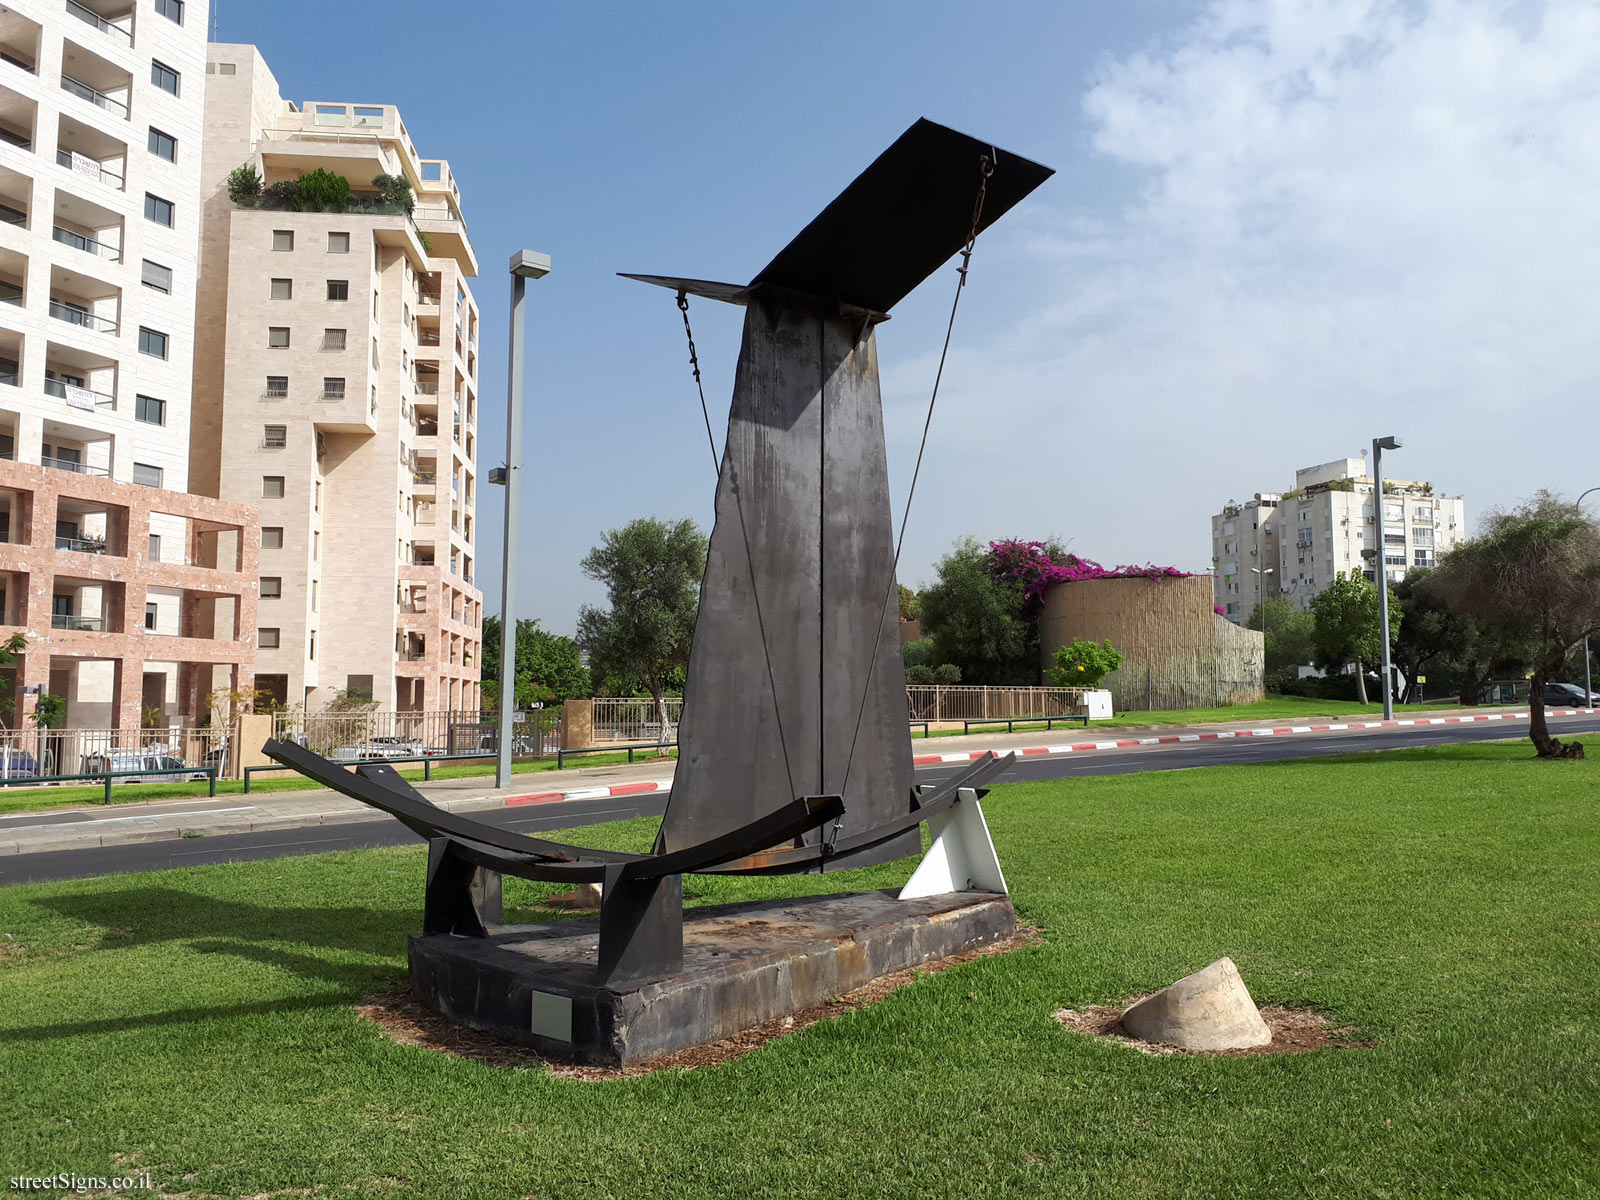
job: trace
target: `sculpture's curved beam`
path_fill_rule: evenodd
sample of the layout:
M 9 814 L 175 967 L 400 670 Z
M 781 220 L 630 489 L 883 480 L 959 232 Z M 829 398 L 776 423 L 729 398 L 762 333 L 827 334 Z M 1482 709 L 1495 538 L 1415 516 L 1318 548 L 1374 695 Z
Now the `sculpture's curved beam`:
M 962 789 L 976 788 L 1001 773 L 1015 762 L 1015 753 L 1000 758 L 990 751 L 964 771 L 918 797 L 918 808 L 901 817 L 835 843 L 781 848 L 747 855 L 698 869 L 696 873 L 713 874 L 788 874 L 820 869 L 831 859 L 891 841 L 956 802 Z

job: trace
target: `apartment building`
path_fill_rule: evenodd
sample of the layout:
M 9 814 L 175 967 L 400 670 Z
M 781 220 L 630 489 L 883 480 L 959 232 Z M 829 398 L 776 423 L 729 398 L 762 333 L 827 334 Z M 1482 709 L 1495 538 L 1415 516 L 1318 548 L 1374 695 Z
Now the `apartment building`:
M 252 506 L 189 496 L 189 457 L 207 18 L 206 0 L 8 0 L 0 10 L 0 640 L 20 632 L 29 640 L 23 659 L 0 680 L 0 693 L 14 701 L 6 723 L 19 725 L 45 692 L 65 699 L 69 726 L 125 728 L 203 720 L 214 688 L 250 688 L 256 604 L 256 522 Z
M 1380 547 L 1374 482 L 1364 457 L 1338 460 L 1297 470 L 1294 489 L 1283 493 L 1258 493 L 1243 505 L 1232 501 L 1211 518 L 1215 602 L 1234 623 L 1246 624 L 1265 596 L 1281 593 L 1302 609 L 1339 574 L 1357 568 L 1376 581 L 1380 553 L 1383 571 L 1391 583 L 1401 580 L 1410 568 L 1433 566 L 1440 555 L 1467 537 L 1464 499 L 1435 494 L 1431 482 L 1385 479 L 1382 501 L 1383 529 Z
M 193 424 L 194 490 L 262 509 L 256 685 L 282 702 L 317 710 L 340 692 L 359 693 L 400 712 L 477 709 L 483 597 L 474 582 L 479 312 L 468 284 L 478 268 L 461 213 L 459 189 L 446 160 L 420 158 L 396 106 L 383 104 L 285 101 L 270 70 L 253 45 L 214 44 L 209 47 L 202 182 L 204 215 L 198 300 L 218 335 L 195 345 L 195 384 L 207 402 Z M 288 211 L 272 186 L 320 169 L 348 179 L 353 195 L 338 211 Z M 261 197 L 230 197 L 229 173 L 251 167 L 267 185 Z M 414 193 L 414 210 L 387 201 L 372 180 L 403 176 Z

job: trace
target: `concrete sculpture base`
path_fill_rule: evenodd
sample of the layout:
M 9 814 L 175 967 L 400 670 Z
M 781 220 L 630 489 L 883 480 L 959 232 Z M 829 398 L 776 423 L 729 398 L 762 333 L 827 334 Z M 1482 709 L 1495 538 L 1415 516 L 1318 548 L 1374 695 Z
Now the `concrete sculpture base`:
M 1192 1050 L 1215 1051 L 1266 1045 L 1273 1038 L 1232 960 L 1225 957 L 1128 1008 L 1121 1021 L 1127 1034 L 1144 1041 L 1176 1045 Z
M 1015 917 L 1010 897 L 983 892 L 961 892 L 905 901 L 888 891 L 783 899 L 692 909 L 683 914 L 683 971 L 666 978 L 605 986 L 595 983 L 598 920 L 576 919 L 533 925 L 493 927 L 486 938 L 418 934 L 409 939 L 412 989 L 423 1004 L 453 1020 L 565 1060 L 598 1065 L 630 1065 L 693 1046 L 711 1043 L 772 1019 L 801 1011 L 887 974 L 991 944 L 1014 933 Z

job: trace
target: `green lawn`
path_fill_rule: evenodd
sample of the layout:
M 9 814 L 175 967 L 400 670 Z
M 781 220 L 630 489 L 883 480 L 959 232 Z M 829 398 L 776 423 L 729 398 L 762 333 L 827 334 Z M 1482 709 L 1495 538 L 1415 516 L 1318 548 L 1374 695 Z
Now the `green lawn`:
M 383 1197 L 657 1196 L 1566 1197 L 1600 1194 L 1600 819 L 1594 763 L 1534 763 L 1522 745 L 1476 745 L 1261 765 L 1000 786 L 986 807 L 1022 920 L 1044 928 L 1044 944 L 923 979 L 876 1007 L 820 1024 L 725 1066 L 598 1085 L 494 1068 L 395 1045 L 351 1015 L 350 1002 L 402 975 L 404 937 L 418 925 L 424 853 L 409 847 L 0 889 L 0 1176 L 147 1169 L 159 1187 L 188 1194 Z M 1152 1058 L 1059 1029 L 1049 1014 L 1155 988 L 1226 953 L 1235 958 L 1258 1001 L 1319 1006 L 1378 1043 L 1375 1049 L 1250 1058 Z M 695 902 L 894 884 L 908 873 L 905 863 L 840 877 L 687 881 Z M 646 847 L 651 821 L 580 831 L 591 844 Z M 508 880 L 508 900 L 524 906 L 536 890 Z
M 104 786 L 12 787 L 0 790 L 0 814 L 37 811 L 104 802 Z M 206 782 L 178 784 L 118 784 L 113 787 L 113 804 L 135 803 L 209 795 Z M 304 777 L 287 772 L 253 777 L 250 795 L 260 792 L 326 790 L 310 786 Z M 494 774 L 493 760 L 477 762 L 441 763 L 432 769 L 433 780 L 470 777 L 488 777 Z M 568 759 L 566 770 L 627 763 L 627 753 L 601 753 Z M 557 770 L 557 758 L 513 762 L 513 775 Z M 243 794 L 243 782 L 223 780 L 217 783 L 217 796 Z M 399 770 L 404 778 L 420 782 L 425 777 L 422 766 Z M 636 755 L 636 762 L 650 761 L 642 753 Z

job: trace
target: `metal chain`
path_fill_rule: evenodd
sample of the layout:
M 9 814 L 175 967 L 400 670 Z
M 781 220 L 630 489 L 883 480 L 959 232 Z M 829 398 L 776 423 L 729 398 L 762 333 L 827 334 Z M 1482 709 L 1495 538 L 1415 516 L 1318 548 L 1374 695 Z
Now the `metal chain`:
M 962 294 L 967 281 L 970 262 L 981 225 L 988 181 L 994 173 L 994 161 L 988 153 L 979 157 L 978 172 L 979 178 L 969 235 L 961 252 L 963 262 L 957 269 L 958 278 L 940 358 L 931 393 L 920 444 L 880 613 L 887 614 L 889 600 L 895 593 L 898 568 L 912 504 L 924 456 L 933 414 L 953 332 L 953 327 Z M 881 643 L 884 621 L 880 616 L 854 731 L 841 792 L 845 794 Z
M 740 524 L 753 603 L 772 697 L 780 745 L 791 797 L 796 794 L 773 668 L 755 574 L 753 559 L 744 513 L 737 469 L 730 451 L 727 458 L 730 486 L 735 502 Z M 694 341 L 689 318 L 689 309 L 686 290 L 678 290 L 677 303 L 683 317 L 691 364 L 713 459 L 713 466 L 720 481 L 722 463 L 717 454 Z

